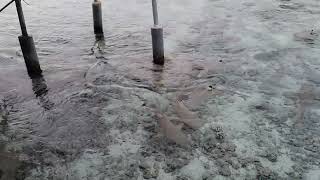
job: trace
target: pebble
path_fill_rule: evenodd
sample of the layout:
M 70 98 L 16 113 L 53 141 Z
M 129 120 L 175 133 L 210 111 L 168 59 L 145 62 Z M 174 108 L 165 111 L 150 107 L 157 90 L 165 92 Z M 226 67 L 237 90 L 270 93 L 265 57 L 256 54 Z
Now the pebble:
M 277 160 L 278 155 L 277 154 L 273 152 L 274 153 L 268 153 L 266 156 L 267 159 L 271 162 L 276 162 Z
M 230 176 L 231 174 L 231 172 L 229 166 L 223 166 L 219 168 L 219 174 L 223 176 Z
M 231 160 L 231 166 L 235 169 L 239 169 L 240 167 L 239 161 L 238 163 L 236 160 Z
M 269 168 L 259 167 L 258 165 L 257 170 L 257 179 L 262 180 L 271 180 L 276 179 L 275 175 Z

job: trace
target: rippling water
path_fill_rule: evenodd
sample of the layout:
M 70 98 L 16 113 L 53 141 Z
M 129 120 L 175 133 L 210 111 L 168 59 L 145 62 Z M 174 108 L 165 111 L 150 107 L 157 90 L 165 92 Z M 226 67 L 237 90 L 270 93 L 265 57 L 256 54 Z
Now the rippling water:
M 33 35 L 43 72 L 43 78 L 30 79 L 27 74 L 17 37 L 20 33 L 19 25 L 13 5 L 0 14 L 0 120 L 1 124 L 0 149 L 0 179 L 180 179 L 221 179 L 225 178 L 246 179 L 316 179 L 320 177 L 320 136 L 319 132 L 320 66 L 320 30 L 319 26 L 320 4 L 318 0 L 261 0 L 257 2 L 252 0 L 158 0 L 160 21 L 164 28 L 166 63 L 164 67 L 152 64 L 150 28 L 152 24 L 151 0 L 135 0 L 131 1 L 115 0 L 103 1 L 104 39 L 97 39 L 93 36 L 91 1 L 67 0 L 49 1 L 28 1 L 30 5 L 23 4 L 28 31 Z M 206 97 L 202 105 L 192 109 L 206 124 L 198 130 L 182 128 L 192 142 L 191 148 L 185 149 L 169 141 L 164 137 L 157 138 L 159 127 L 154 117 L 154 110 L 161 111 L 169 116 L 176 117 L 173 106 L 176 97 L 180 95 L 187 101 L 189 93 L 197 93 L 198 88 L 207 87 L 213 85 L 219 93 Z

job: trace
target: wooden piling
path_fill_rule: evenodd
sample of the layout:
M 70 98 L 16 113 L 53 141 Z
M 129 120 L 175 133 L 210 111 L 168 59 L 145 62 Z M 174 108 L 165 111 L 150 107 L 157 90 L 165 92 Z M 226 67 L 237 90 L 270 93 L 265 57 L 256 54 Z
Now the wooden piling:
M 19 40 L 22 51 L 27 69 L 29 75 L 33 77 L 36 76 L 41 76 L 42 72 L 39 62 L 36 50 L 32 36 L 29 36 L 27 30 L 24 17 L 22 8 L 21 4 L 21 0 L 15 0 L 16 6 L 17 11 L 20 25 L 22 33 L 22 36 L 19 36 Z
M 93 17 L 94 31 L 95 34 L 100 36 L 103 35 L 103 31 L 102 14 L 101 1 L 99 0 L 94 0 L 94 2 L 92 4 Z
M 163 29 L 159 27 L 153 27 L 151 28 L 152 40 L 153 57 L 153 61 L 155 64 L 162 65 L 164 64 L 164 51 L 163 34 Z
M 151 28 L 152 41 L 153 57 L 153 61 L 155 64 L 162 65 L 164 64 L 164 51 L 163 32 L 163 28 L 159 26 L 158 13 L 157 6 L 157 2 L 156 0 L 152 0 L 153 17 L 154 23 L 154 27 Z

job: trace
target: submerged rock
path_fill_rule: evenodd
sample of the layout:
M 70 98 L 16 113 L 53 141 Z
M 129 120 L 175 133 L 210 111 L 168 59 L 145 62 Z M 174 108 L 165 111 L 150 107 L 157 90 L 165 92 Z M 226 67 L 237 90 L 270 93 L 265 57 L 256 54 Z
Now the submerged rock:
M 231 173 L 230 169 L 228 165 L 224 165 L 226 166 L 221 166 L 219 169 L 219 174 L 223 176 L 230 176 L 231 174 Z
M 260 180 L 274 180 L 278 179 L 277 175 L 268 168 L 262 167 L 258 167 L 257 170 L 257 179 Z

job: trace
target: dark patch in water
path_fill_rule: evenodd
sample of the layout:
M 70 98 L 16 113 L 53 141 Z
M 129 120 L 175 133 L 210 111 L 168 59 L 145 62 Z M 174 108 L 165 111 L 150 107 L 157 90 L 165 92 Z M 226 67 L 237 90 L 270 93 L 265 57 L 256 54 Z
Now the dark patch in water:
M 263 111 L 267 109 L 264 105 L 257 105 L 256 104 L 255 109 Z
M 260 53 L 255 55 L 254 57 L 256 60 L 269 61 L 274 60 L 278 60 L 276 59 L 280 56 L 280 52 L 278 51 L 270 51 L 272 52 Z
M 297 4 L 287 5 L 283 4 L 278 6 L 281 7 L 279 8 L 293 10 L 297 10 L 304 7 L 305 6 L 301 4 Z

